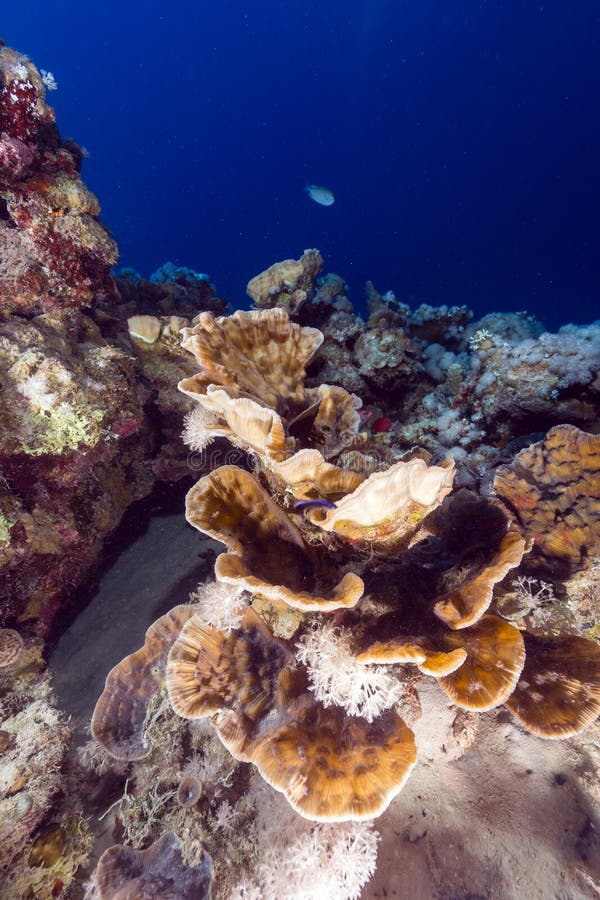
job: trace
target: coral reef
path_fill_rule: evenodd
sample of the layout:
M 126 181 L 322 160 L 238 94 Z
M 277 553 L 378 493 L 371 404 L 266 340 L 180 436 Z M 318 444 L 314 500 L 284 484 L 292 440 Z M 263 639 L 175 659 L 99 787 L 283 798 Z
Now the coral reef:
M 19 652 L 9 665 L 0 669 L 0 827 L 0 871 L 2 875 L 2 894 L 7 897 L 44 897 L 59 896 L 63 886 L 70 883 L 79 865 L 88 857 L 92 841 L 75 788 L 75 781 L 68 775 L 67 752 L 71 732 L 65 716 L 54 704 L 49 676 L 43 661 L 39 642 L 17 640 Z M 6 636 L 6 631 L 0 631 L 0 639 Z
M 46 632 L 61 605 L 97 562 L 106 536 L 114 529 L 128 505 L 148 493 L 154 481 L 146 460 L 150 449 L 150 433 L 144 417 L 144 393 L 137 383 L 134 368 L 126 352 L 107 343 L 92 320 L 78 311 L 62 310 L 39 315 L 28 321 L 12 319 L 0 325 L 0 367 L 3 373 L 0 412 L 4 426 L 0 440 L 0 622 L 33 620 Z
M 505 705 L 528 731 L 550 739 L 578 734 L 600 714 L 600 646 L 576 634 L 555 638 L 524 632 L 501 616 L 502 601 L 536 541 L 542 548 L 570 546 L 562 534 L 567 531 L 578 550 L 575 568 L 582 565 L 581 545 L 595 555 L 597 439 L 569 426 L 551 430 L 543 444 L 522 452 L 511 469 L 500 469 L 495 479 L 499 500 L 491 502 L 463 489 L 451 494 L 455 472 L 452 460 L 435 465 L 418 455 L 370 470 L 374 438 L 359 432 L 358 403 L 340 386 L 332 404 L 331 386 L 305 387 L 305 371 L 322 341 L 318 331 L 293 324 L 283 310 L 271 309 L 216 319 L 206 312 L 183 335 L 183 344 L 200 365 L 200 373 L 182 380 L 179 388 L 196 402 L 200 415 L 190 414 L 186 434 L 197 445 L 225 435 L 246 454 L 253 472 L 231 465 L 221 466 L 200 479 L 187 495 L 186 513 L 189 523 L 227 546 L 215 563 L 215 597 L 232 587 L 235 616 L 218 627 L 204 619 L 201 606 L 178 607 L 150 628 L 144 648 L 126 659 L 110 674 L 94 715 L 96 739 L 116 758 L 138 758 L 156 752 L 147 736 L 149 712 L 165 672 L 168 701 L 162 712 L 194 723 L 206 718 L 235 761 L 250 762 L 302 817 L 317 822 L 361 821 L 380 816 L 406 781 L 416 761 L 415 737 L 397 710 L 410 710 L 403 669 L 414 664 L 422 675 L 431 676 L 459 709 L 479 713 Z M 202 793 L 196 782 L 172 792 L 180 809 L 194 807 Z M 544 491 L 548 509 L 565 508 L 570 518 L 565 524 L 527 497 L 529 491 Z M 547 528 L 542 532 L 528 511 L 536 507 Z M 210 586 L 203 587 L 204 610 L 210 609 Z M 161 652 L 150 652 L 155 628 Z M 577 537 L 587 519 L 590 533 Z
M 72 883 L 89 875 L 107 841 L 117 844 L 103 855 L 89 885 L 89 896 L 208 896 L 212 876 L 218 897 L 357 897 L 375 871 L 380 827 L 391 866 L 389 841 L 426 845 L 439 896 L 474 894 L 465 878 L 445 887 L 445 847 L 456 848 L 425 805 L 483 808 L 467 776 L 453 778 L 451 764 L 478 743 L 486 772 L 476 791 L 503 798 L 497 821 L 510 829 L 516 794 L 538 799 L 535 814 L 542 822 L 553 808 L 547 784 L 528 793 L 516 734 L 551 773 L 550 745 L 564 748 L 582 792 L 564 805 L 576 827 L 577 862 L 552 870 L 571 897 L 600 890 L 593 864 L 594 817 L 586 804 L 599 802 L 597 720 L 600 709 L 600 323 L 564 327 L 552 335 L 527 313 L 489 314 L 476 322 L 466 306 L 411 306 L 368 283 L 366 320 L 355 314 L 342 277 L 327 273 L 317 249 L 273 265 L 247 284 L 255 310 L 231 315 L 205 273 L 167 263 L 146 279 L 129 269 L 111 274 L 118 250 L 99 218 L 100 206 L 80 176 L 83 150 L 60 136 L 44 91 L 49 82 L 30 60 L 0 43 L 0 597 L 0 865 L 6 897 L 71 897 Z M 92 740 L 70 755 L 71 725 L 55 704 L 42 641 L 94 566 L 127 507 L 150 493 L 158 478 L 172 481 L 192 474 L 200 478 L 187 494 L 186 517 L 192 526 L 223 545 L 211 580 L 157 619 L 142 646 L 110 670 L 92 720 Z M 508 760 L 514 784 L 505 785 L 488 759 Z M 488 875 L 479 881 L 482 896 L 501 895 Z M 399 831 L 388 817 L 406 805 Z M 93 837 L 87 814 L 105 829 Z
M 519 453 L 510 465 L 500 467 L 495 475 L 494 488 L 503 505 L 516 520 L 521 531 L 532 539 L 533 545 L 528 561 L 531 566 L 568 577 L 585 566 L 589 560 L 600 556 L 600 436 L 587 434 L 575 428 L 563 425 L 552 428 L 541 442 L 534 443 Z
M 181 418 L 192 406 L 174 385 L 194 369 L 188 354 L 180 348 L 179 332 L 202 309 L 226 310 L 206 275 L 167 264 L 146 280 L 134 276 L 114 278 L 109 272 L 116 259 L 116 246 L 98 220 L 99 204 L 80 179 L 81 150 L 71 141 L 61 141 L 52 108 L 45 101 L 44 80 L 30 59 L 3 45 L 0 49 L 0 324 L 0 416 L 4 425 L 0 441 L 0 624 L 29 623 L 41 634 L 47 633 L 56 616 L 101 557 L 103 543 L 131 504 L 149 494 L 157 478 L 174 480 L 190 475 L 189 453 L 181 441 Z M 155 322 L 156 340 L 149 342 L 136 334 L 136 324 Z M 148 315 L 161 311 L 161 320 Z
M 54 310 L 89 306 L 97 294 L 114 295 L 115 291 L 110 272 L 117 259 L 117 247 L 98 219 L 100 208 L 95 196 L 86 188 L 79 175 L 83 154 L 75 142 L 62 140 L 55 124 L 54 111 L 45 103 L 45 84 L 33 63 L 26 57 L 3 45 L 0 50 L 0 192 L 3 198 L 0 219 L 0 319 L 15 313 L 29 316 Z
M 146 278 L 131 269 L 118 269 L 114 275 L 120 298 L 120 304 L 114 309 L 108 309 L 103 305 L 104 314 L 121 315 L 124 308 L 127 316 L 135 313 L 166 317 L 176 316 L 191 319 L 204 310 L 209 310 L 217 314 L 224 314 L 227 310 L 227 303 L 216 295 L 215 288 L 208 275 L 167 262 Z
M 305 251 L 298 260 L 289 259 L 275 264 L 249 281 L 247 287 L 247 293 L 258 308 L 282 307 L 291 315 L 297 313 L 304 301 L 312 299 L 315 288 L 315 282 L 324 264 L 323 258 L 318 250 L 310 249 Z
M 528 314 L 490 314 L 475 322 L 466 307 L 420 307 L 413 311 L 390 292 L 382 296 L 369 284 L 367 294 L 370 316 L 365 324 L 354 312 L 338 281 L 330 294 L 324 288 L 329 276 L 317 280 L 314 298 L 299 311 L 298 318 L 304 324 L 319 327 L 325 336 L 316 364 L 309 371 L 308 385 L 326 381 L 359 393 L 365 405 L 363 426 L 375 437 L 374 423 L 384 417 L 390 422 L 373 449 L 383 461 L 389 451 L 397 455 L 417 445 L 439 457 L 450 454 L 460 467 L 460 482 L 474 484 L 482 472 L 515 453 L 514 441 L 523 438 L 523 447 L 554 425 L 569 423 L 594 431 L 599 401 L 600 334 L 598 322 L 587 326 L 566 325 L 555 334 L 545 333 L 542 325 Z

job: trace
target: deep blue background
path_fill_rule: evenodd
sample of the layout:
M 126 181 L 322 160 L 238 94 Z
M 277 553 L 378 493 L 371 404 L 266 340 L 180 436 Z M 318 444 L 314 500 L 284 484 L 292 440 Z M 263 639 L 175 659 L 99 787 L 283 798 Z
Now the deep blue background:
M 355 304 L 361 304 L 366 279 L 410 302 L 467 303 L 478 312 L 527 308 L 553 325 L 599 317 L 600 275 L 600 8 L 597 2 L 398 0 L 186 0 L 182 2 L 47 0 L 2 9 L 1 37 L 54 73 L 60 89 L 49 95 L 62 132 L 89 148 L 83 176 L 102 202 L 103 216 L 119 243 L 122 263 L 148 274 L 166 259 L 207 272 L 235 306 L 244 304 L 246 280 L 274 261 L 317 245 L 326 257 L 326 267 L 347 278 Z M 333 208 L 318 207 L 302 192 L 307 181 L 329 186 L 337 197 Z

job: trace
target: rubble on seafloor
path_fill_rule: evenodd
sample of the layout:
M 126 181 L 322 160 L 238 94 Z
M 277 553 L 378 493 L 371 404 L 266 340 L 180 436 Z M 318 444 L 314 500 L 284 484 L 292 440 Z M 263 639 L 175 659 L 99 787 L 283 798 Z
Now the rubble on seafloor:
M 340 276 L 325 273 L 318 250 L 272 265 L 248 284 L 257 311 L 231 315 L 205 274 L 167 264 L 147 280 L 128 269 L 112 274 L 117 248 L 99 219 L 99 205 L 80 177 L 80 148 L 60 137 L 38 71 L 28 58 L 0 45 L 0 419 L 0 890 L 6 897 L 79 897 L 88 878 L 88 897 L 150 891 L 219 897 L 356 897 L 388 862 L 394 797 L 418 799 L 411 787 L 421 768 L 433 807 L 439 770 L 458 798 L 453 767 L 480 746 L 521 766 L 507 729 L 529 741 L 560 737 L 578 777 L 577 860 L 562 873 L 569 897 L 600 892 L 600 873 L 589 852 L 600 785 L 594 739 L 600 702 L 600 324 L 566 326 L 553 335 L 527 313 L 490 314 L 475 322 L 467 307 L 421 306 L 417 310 L 368 283 L 368 316 L 357 315 Z M 224 545 L 212 580 L 163 615 L 109 676 L 92 723 L 94 737 L 74 752 L 67 715 L 57 707 L 44 654 L 65 612 L 76 613 L 77 592 L 100 564 L 107 541 L 128 509 L 161 482 L 189 479 L 187 519 Z M 407 845 L 425 842 L 435 888 L 449 878 L 442 852 L 439 808 L 429 839 L 419 819 L 402 826 Z M 509 875 L 502 872 L 488 896 L 512 897 Z M 101 814 L 107 842 L 117 846 L 97 864 Z M 214 454 L 215 440 L 229 449 Z

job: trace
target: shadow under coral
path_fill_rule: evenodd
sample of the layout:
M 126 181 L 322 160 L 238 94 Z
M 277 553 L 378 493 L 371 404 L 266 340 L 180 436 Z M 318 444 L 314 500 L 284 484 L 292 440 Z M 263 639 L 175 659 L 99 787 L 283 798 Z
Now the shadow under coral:
M 81 738 L 87 728 L 95 703 L 103 688 L 107 670 L 143 643 L 145 632 L 152 622 L 186 597 L 211 571 L 214 555 L 210 550 L 217 545 L 209 539 L 198 542 L 198 532 L 189 526 L 181 515 L 181 497 L 189 485 L 183 484 L 159 490 L 130 510 L 115 533 L 105 554 L 103 563 L 91 582 L 80 591 L 74 602 L 70 619 L 63 618 L 55 630 L 55 644 L 49 658 L 55 692 L 64 711 L 72 716 L 76 734 Z

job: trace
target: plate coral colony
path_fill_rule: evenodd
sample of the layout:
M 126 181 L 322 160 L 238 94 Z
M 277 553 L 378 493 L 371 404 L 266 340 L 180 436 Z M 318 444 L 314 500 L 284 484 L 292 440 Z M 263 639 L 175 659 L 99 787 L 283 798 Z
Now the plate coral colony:
M 376 869 L 379 819 L 421 764 L 418 733 L 422 687 L 432 680 L 445 704 L 465 713 L 476 741 L 476 716 L 504 707 L 515 726 L 545 740 L 568 740 L 593 725 L 600 712 L 600 656 L 597 594 L 600 548 L 599 326 L 567 327 L 552 336 L 527 314 L 489 315 L 475 324 L 465 307 L 410 307 L 368 285 L 369 318 L 355 315 L 340 277 L 320 274 L 324 262 L 316 249 L 272 266 L 247 285 L 255 309 L 227 314 L 206 276 L 173 268 L 148 282 L 132 274 L 108 275 L 116 250 L 98 220 L 98 204 L 79 179 L 77 147 L 62 142 L 43 98 L 43 84 L 32 62 L 4 47 L 0 51 L 0 147 L 3 191 L 0 352 L 5 373 L 2 502 L 4 626 L 0 631 L 2 819 L 19 832 L 20 847 L 4 836 L 5 865 L 39 896 L 60 896 L 93 853 L 89 823 L 72 824 L 81 784 L 71 770 L 60 783 L 69 730 L 54 704 L 39 648 L 56 611 L 99 558 L 103 541 L 129 504 L 148 493 L 157 479 L 188 477 L 191 457 L 203 472 L 186 494 L 186 521 L 220 546 L 212 577 L 151 625 L 144 643 L 108 673 L 78 765 L 99 777 L 111 771 L 123 781 L 114 845 L 101 854 L 87 891 L 97 897 L 357 897 Z M 56 758 L 47 779 L 26 756 L 51 731 Z M 42 785 L 43 804 L 26 803 L 34 784 Z M 80 485 L 93 482 L 94 504 Z

